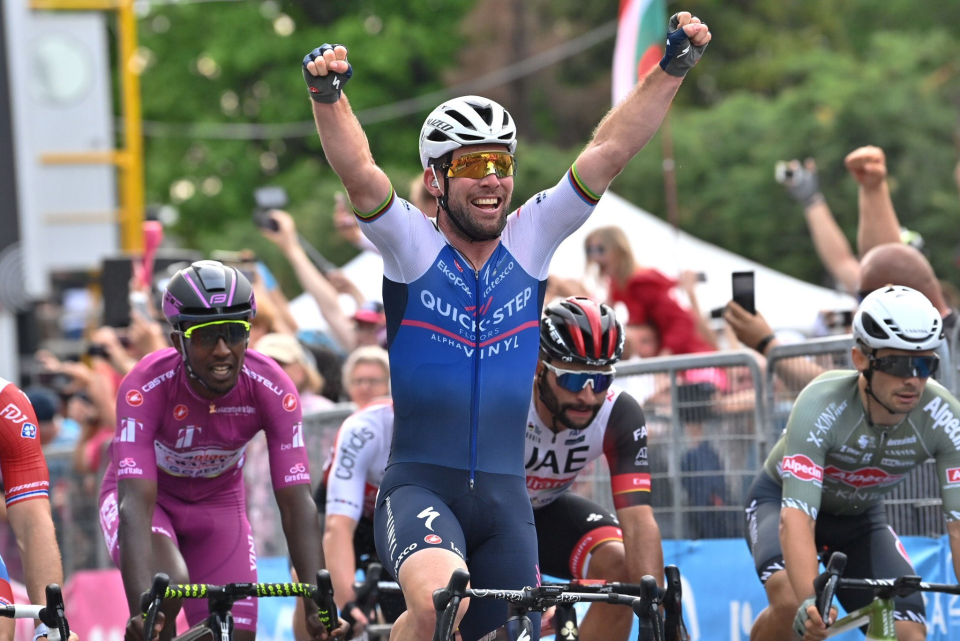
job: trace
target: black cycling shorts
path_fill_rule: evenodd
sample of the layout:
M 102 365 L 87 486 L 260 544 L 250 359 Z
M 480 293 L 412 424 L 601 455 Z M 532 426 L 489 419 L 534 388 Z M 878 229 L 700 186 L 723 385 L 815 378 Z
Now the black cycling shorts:
M 822 561 L 826 564 L 834 551 L 844 552 L 848 559 L 843 576 L 854 578 L 894 578 L 905 575 L 914 575 L 915 571 L 900 540 L 888 523 L 883 505 L 875 505 L 860 515 L 840 516 L 820 512 L 816 521 L 815 542 Z M 779 533 L 782 487 L 765 472 L 761 471 L 750 488 L 746 502 L 746 540 L 754 559 L 759 578 L 763 584 L 776 572 L 785 568 L 780 542 Z M 926 624 L 925 609 L 921 593 L 917 592 L 905 598 L 895 597 L 895 619 Z M 869 591 L 842 589 L 837 591 L 837 599 L 848 612 L 869 604 L 874 597 Z
M 623 541 L 621 529 L 615 515 L 592 501 L 568 491 L 547 505 L 534 510 L 534 518 L 537 532 L 540 567 L 545 574 L 568 580 L 586 578 L 590 557 L 598 546 L 609 541 Z
M 398 463 L 388 467 L 381 482 L 374 519 L 376 546 L 385 568 L 396 578 L 401 564 L 420 550 L 431 548 L 445 549 L 466 559 L 473 589 L 519 589 L 540 584 L 540 574 L 537 562 L 537 544 L 532 509 L 526 488 L 525 477 L 476 472 L 474 488 L 469 487 L 469 471 L 428 464 Z M 458 629 L 464 641 L 474 641 L 505 624 L 507 619 L 507 602 L 500 600 L 474 598 Z M 540 614 L 531 612 L 529 617 L 536 633 L 533 638 L 539 638 Z

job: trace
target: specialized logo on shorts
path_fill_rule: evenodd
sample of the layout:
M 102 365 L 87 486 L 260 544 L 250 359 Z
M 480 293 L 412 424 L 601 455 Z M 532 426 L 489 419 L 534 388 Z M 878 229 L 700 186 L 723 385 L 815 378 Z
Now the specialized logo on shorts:
M 946 471 L 946 475 L 947 483 L 951 485 L 960 484 L 960 468 L 948 468 Z
M 144 398 L 142 394 L 139 390 L 129 390 L 125 396 L 126 402 L 130 405 L 136 407 L 142 405 Z
M 417 518 L 425 518 L 425 527 L 433 532 L 432 523 L 439 516 L 439 512 L 435 511 L 432 506 L 431 506 L 421 511 L 417 516 Z
M 174 418 L 178 420 L 184 420 L 188 415 L 188 409 L 185 405 L 181 404 L 175 407 L 173 413 Z
M 802 481 L 813 481 L 817 483 L 822 483 L 824 471 L 823 468 L 813 463 L 811 459 L 804 455 L 799 454 L 797 455 L 784 457 L 781 464 L 782 468 L 782 475 L 789 474 Z
M 298 403 L 296 395 L 289 393 L 284 396 L 282 403 L 283 408 L 289 412 L 294 411 L 297 407 Z
M 424 542 L 431 544 L 437 544 L 442 543 L 442 538 L 435 534 L 430 534 L 424 537 Z
M 21 429 L 21 437 L 25 438 L 36 439 L 37 429 L 36 425 L 29 423 L 24 423 Z
M 834 466 L 830 466 L 824 470 L 827 476 L 852 487 L 859 488 L 872 487 L 880 485 L 885 485 L 897 482 L 902 478 L 902 475 L 892 475 L 881 469 L 874 467 L 862 468 L 858 470 L 847 471 L 839 469 Z

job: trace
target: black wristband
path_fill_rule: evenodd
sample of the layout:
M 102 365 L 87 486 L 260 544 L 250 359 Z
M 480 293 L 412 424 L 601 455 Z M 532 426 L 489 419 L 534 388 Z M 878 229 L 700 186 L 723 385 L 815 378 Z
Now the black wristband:
M 771 342 L 776 338 L 775 334 L 770 334 L 760 340 L 754 348 L 756 351 L 762 355 L 765 355 L 765 351 Z
M 351 601 L 344 604 L 344 605 L 340 610 L 340 614 L 343 619 L 351 626 L 352 626 L 356 623 L 356 619 L 352 615 L 351 611 L 354 607 L 358 607 L 357 602 Z

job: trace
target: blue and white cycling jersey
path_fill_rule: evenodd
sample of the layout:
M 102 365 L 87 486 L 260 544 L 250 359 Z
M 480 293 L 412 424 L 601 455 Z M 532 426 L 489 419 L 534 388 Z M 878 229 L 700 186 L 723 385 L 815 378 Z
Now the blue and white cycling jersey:
M 554 188 L 537 194 L 509 216 L 498 247 L 477 272 L 449 243 L 428 217 L 394 193 L 372 214 L 358 216 L 363 231 L 380 250 L 384 260 L 384 295 L 396 422 L 390 463 L 425 463 L 470 471 L 471 482 L 478 471 L 524 477 L 524 428 L 539 347 L 539 321 L 550 260 L 560 243 L 590 216 L 599 198 L 584 187 L 573 167 Z

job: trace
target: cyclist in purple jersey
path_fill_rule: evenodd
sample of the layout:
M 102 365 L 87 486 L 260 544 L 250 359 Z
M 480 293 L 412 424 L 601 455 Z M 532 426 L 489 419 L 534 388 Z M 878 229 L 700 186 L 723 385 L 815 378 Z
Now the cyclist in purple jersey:
M 121 571 L 131 616 L 127 626 L 127 639 L 143 639 L 140 597 L 156 572 L 166 572 L 174 583 L 256 582 L 256 553 L 246 511 L 242 470 L 246 443 L 261 429 L 266 433 L 272 479 L 290 555 L 299 576 L 312 577 L 324 565 L 318 516 L 310 491 L 310 477 L 302 433 L 301 410 L 295 386 L 273 360 L 247 348 L 250 322 L 257 310 L 251 285 L 239 271 L 214 261 L 199 261 L 175 274 L 164 294 L 163 312 L 173 328 L 172 339 L 175 347 L 153 353 L 141 361 L 122 382 L 117 399 L 117 430 L 100 495 L 100 518 L 108 548 Z M 237 639 L 253 641 L 256 629 L 256 600 L 238 601 L 233 608 Z M 330 637 L 317 618 L 317 606 L 308 604 L 306 626 L 314 640 Z M 179 602 L 173 602 L 158 625 L 161 639 L 172 638 Z M 189 624 L 206 618 L 206 603 L 189 599 L 184 607 Z
M 561 242 L 584 222 L 608 185 L 656 131 L 684 75 L 697 62 L 711 37 L 706 25 L 685 11 L 671 18 L 666 53 L 660 65 L 602 120 L 592 140 L 554 188 L 539 193 L 509 216 L 515 169 L 516 129 L 511 117 L 498 103 L 475 95 L 449 100 L 431 112 L 421 130 L 420 147 L 424 186 L 437 203 L 436 222 L 396 195 L 385 173 L 375 164 L 365 135 L 341 92 L 352 73 L 345 46 L 325 44 L 304 57 L 303 67 L 325 156 L 343 182 L 365 235 L 378 247 L 384 259 L 384 298 L 395 406 L 395 430 L 390 461 L 380 488 L 374 521 L 380 558 L 402 586 L 408 609 L 396 622 L 390 638 L 403 641 L 431 638 L 436 619 L 431 593 L 446 584 L 455 568 L 468 568 L 473 588 L 519 588 L 539 582 L 535 528 L 525 485 L 523 444 L 529 385 L 539 350 L 539 317 L 550 259 Z M 476 599 L 458 628 L 465 641 L 478 639 L 506 622 L 506 604 Z M 540 617 L 532 617 L 537 632 Z

